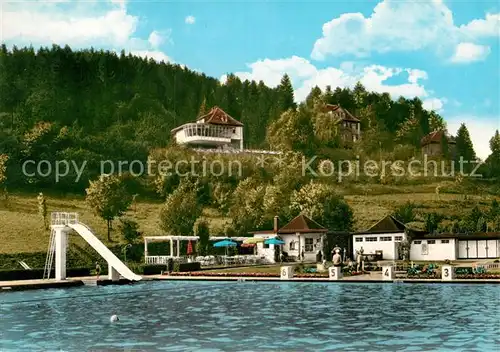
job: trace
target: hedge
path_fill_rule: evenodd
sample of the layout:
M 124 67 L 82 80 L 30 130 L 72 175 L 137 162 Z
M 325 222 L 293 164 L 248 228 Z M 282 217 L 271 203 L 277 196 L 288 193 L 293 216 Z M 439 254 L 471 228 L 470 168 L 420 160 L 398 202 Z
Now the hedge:
M 0 281 L 23 280 L 43 279 L 44 269 L 38 269 L 26 270 L 22 269 L 8 270 L 0 270 Z M 77 277 L 90 276 L 90 268 L 73 268 L 71 269 L 67 269 L 66 274 L 69 277 Z M 55 270 L 52 270 L 50 277 L 53 278 L 55 277 Z
M 67 252 L 67 266 L 78 268 L 84 267 L 95 268 L 95 262 L 99 262 L 102 270 L 106 266 L 107 266 L 105 261 L 93 248 L 88 245 L 82 246 L 71 242 Z M 47 252 L 25 252 L 27 253 L 4 254 L 0 254 L 0 270 L 5 269 L 10 270 L 21 269 L 19 262 L 23 261 L 31 267 L 34 268 L 41 268 L 45 267 Z M 139 244 L 135 244 L 127 250 L 127 261 L 136 262 L 140 262 L 143 258 L 144 250 L 143 245 Z M 122 251 L 124 244 L 107 247 L 122 261 L 125 259 Z

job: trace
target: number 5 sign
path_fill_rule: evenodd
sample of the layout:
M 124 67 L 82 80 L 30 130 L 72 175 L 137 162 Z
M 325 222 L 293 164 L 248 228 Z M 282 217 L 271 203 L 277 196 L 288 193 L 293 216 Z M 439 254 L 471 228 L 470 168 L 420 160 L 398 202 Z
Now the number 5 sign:
M 337 267 L 333 266 L 329 268 L 329 279 L 332 280 L 338 280 L 342 279 L 342 274 L 341 267 Z

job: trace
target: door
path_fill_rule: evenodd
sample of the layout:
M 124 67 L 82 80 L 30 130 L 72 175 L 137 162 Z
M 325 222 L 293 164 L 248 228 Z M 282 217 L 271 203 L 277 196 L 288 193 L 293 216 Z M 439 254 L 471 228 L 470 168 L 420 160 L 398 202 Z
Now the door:
M 469 248 L 468 253 L 468 258 L 478 258 L 477 245 L 477 241 L 475 240 L 468 240 L 467 243 Z
M 461 259 L 466 259 L 468 258 L 467 251 L 467 241 L 463 240 L 459 240 L 458 245 L 459 249 L 458 252 L 458 258 Z
M 497 252 L 497 241 L 495 240 L 487 240 L 487 258 L 496 258 L 499 256 Z
M 478 240 L 477 243 L 477 250 L 478 258 L 487 258 L 487 241 L 485 240 Z

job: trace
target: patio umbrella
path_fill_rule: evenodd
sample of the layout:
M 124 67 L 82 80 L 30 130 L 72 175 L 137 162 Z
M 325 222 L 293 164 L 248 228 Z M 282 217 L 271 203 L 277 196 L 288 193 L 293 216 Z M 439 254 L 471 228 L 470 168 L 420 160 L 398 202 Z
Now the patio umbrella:
M 282 245 L 286 243 L 285 242 L 277 238 L 269 238 L 271 239 L 267 239 L 263 242 L 266 244 L 278 245 Z
M 188 241 L 187 250 L 187 255 L 191 255 L 193 252 L 193 248 L 191 240 Z
M 237 243 L 233 241 L 227 239 L 225 240 L 214 243 L 213 247 L 225 247 L 225 252 L 227 258 L 228 250 L 227 252 L 228 247 L 236 247 L 237 245 Z M 227 266 L 227 261 L 226 264 Z M 226 259 L 225 260 L 226 262 Z
M 256 237 L 251 237 L 249 238 L 244 240 L 243 244 L 255 244 L 259 243 L 264 242 L 264 238 Z
M 217 242 L 212 246 L 217 247 L 233 247 L 237 246 L 237 243 L 233 241 L 229 240 L 223 240 L 218 242 Z

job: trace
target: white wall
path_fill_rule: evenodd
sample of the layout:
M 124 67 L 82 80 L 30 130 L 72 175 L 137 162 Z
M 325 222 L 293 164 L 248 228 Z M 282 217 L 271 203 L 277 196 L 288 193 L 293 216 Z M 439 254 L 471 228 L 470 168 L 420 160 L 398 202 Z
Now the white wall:
M 288 253 L 289 256 L 293 256 L 298 257 L 300 253 L 299 248 L 304 250 L 304 261 L 311 262 L 316 262 L 316 255 L 318 248 L 315 243 L 321 243 L 322 234 L 315 234 L 300 234 L 300 244 L 296 241 L 299 241 L 299 237 L 295 234 L 280 234 L 279 236 L 285 243 L 282 247 L 283 251 Z M 270 262 L 274 263 L 274 245 L 269 245 L 269 248 L 264 248 L 264 243 L 257 243 L 257 254 L 265 256 L 266 260 Z M 314 246 L 312 252 L 305 252 L 305 238 L 312 238 Z M 254 237 L 259 238 L 268 238 L 277 237 L 273 232 L 268 234 L 255 234 Z M 290 250 L 290 244 L 295 241 L 296 242 L 294 250 Z M 327 254 L 326 260 L 331 260 L 329 254 Z M 322 243 L 319 247 L 323 252 Z
M 400 233 L 376 234 L 353 234 L 353 250 L 352 255 L 354 259 L 356 256 L 356 252 L 363 248 L 364 252 L 363 254 L 374 254 L 378 251 L 382 250 L 383 260 L 393 260 L 398 259 L 397 247 L 397 243 L 401 241 L 395 241 L 396 236 L 400 236 L 405 238 L 404 231 Z M 372 242 L 365 239 L 374 237 L 377 238 L 377 241 Z M 384 237 L 391 237 L 391 241 L 380 241 Z M 356 238 L 362 238 L 362 242 L 357 242 Z
M 444 239 L 435 239 L 435 244 L 429 243 L 429 240 L 413 239 L 410 250 L 410 260 L 427 261 L 432 261 L 457 260 L 457 250 L 456 239 L 442 238 Z M 443 240 L 449 243 L 442 243 Z M 427 246 L 427 251 L 425 251 L 425 246 Z

